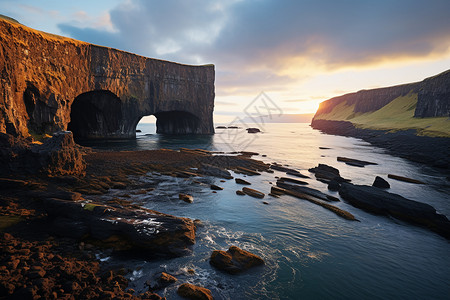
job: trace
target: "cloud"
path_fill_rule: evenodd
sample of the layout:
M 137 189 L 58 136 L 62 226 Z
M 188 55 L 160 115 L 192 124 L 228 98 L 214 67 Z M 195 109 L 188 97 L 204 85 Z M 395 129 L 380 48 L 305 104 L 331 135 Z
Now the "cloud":
M 450 52 L 450 1 L 446 0 L 390 0 L 370 1 L 352 0 L 338 1 L 332 0 L 312 1 L 238 0 L 218 1 L 194 0 L 190 1 L 176 0 L 159 1 L 129 0 L 109 11 L 109 27 L 83 26 L 73 22 L 59 24 L 60 30 L 72 37 L 93 43 L 113 47 L 147 56 L 193 64 L 216 63 L 218 93 L 225 96 L 234 93 L 255 94 L 255 91 L 284 89 L 317 73 L 353 66 L 372 66 L 388 60 L 437 56 Z

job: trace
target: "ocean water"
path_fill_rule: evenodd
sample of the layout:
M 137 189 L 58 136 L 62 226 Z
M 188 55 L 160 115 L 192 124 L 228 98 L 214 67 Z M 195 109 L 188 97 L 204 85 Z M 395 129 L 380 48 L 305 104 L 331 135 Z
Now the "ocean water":
M 154 182 L 157 187 L 154 191 L 145 195 L 131 195 L 133 201 L 151 209 L 178 216 L 200 219 L 204 225 L 199 228 L 192 254 L 181 258 L 154 260 L 111 258 L 115 262 L 132 269 L 130 287 L 139 290 L 146 289 L 145 282 L 161 271 L 176 275 L 179 283 L 188 282 L 209 288 L 216 299 L 450 299 L 450 244 L 448 240 L 426 229 L 408 224 L 392 218 L 373 215 L 353 207 L 343 201 L 333 204 L 352 213 L 360 222 L 348 221 L 315 204 L 288 196 L 277 198 L 266 196 L 275 180 L 275 176 L 287 176 L 276 170 L 274 174 L 264 173 L 260 176 L 232 175 L 251 182 L 253 188 L 266 193 L 264 200 L 234 194 L 240 187 L 232 180 L 221 181 L 214 178 L 203 178 L 203 183 L 215 183 L 225 189 L 216 193 L 191 181 L 200 179 L 186 179 L 150 174 L 135 179 L 145 182 Z M 139 132 L 135 140 L 103 142 L 90 145 L 102 149 L 129 150 L 195 148 L 228 152 L 244 150 L 261 153 L 255 159 L 287 165 L 311 176 L 307 181 L 309 186 L 338 197 L 337 193 L 328 191 L 326 185 L 317 181 L 307 170 L 322 163 L 338 168 L 343 177 L 351 179 L 353 183 L 371 185 L 376 175 L 386 178 L 391 184 L 391 191 L 413 200 L 429 203 L 440 213 L 450 217 L 450 187 L 443 174 L 436 170 L 391 155 L 359 139 L 323 134 L 303 123 L 291 124 L 265 124 L 262 133 L 248 134 L 242 129 L 217 129 L 214 136 L 167 136 L 155 134 L 155 124 L 138 124 Z M 262 256 L 266 266 L 256 268 L 240 275 L 228 275 L 210 267 L 208 259 L 214 249 L 226 250 L 232 244 Z M 361 168 L 349 166 L 336 160 L 339 155 L 379 163 Z M 418 185 L 387 179 L 388 172 L 425 181 L 426 185 Z M 181 299 L 176 293 L 176 284 L 158 293 L 168 299 Z M 194 203 L 188 204 L 177 198 L 180 191 L 194 196 Z M 123 191 L 112 191 L 107 197 L 118 195 Z M 188 269 L 193 269 L 196 274 L 189 274 Z M 331 149 L 318 149 L 325 146 Z

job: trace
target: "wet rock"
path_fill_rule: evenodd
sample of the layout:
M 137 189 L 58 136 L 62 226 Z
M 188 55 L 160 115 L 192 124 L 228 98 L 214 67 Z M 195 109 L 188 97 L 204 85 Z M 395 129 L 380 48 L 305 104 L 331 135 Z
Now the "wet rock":
M 392 174 L 388 174 L 388 178 L 389 178 L 405 182 L 417 184 L 425 184 L 425 183 L 419 180 L 414 179 L 397 175 Z
M 238 166 L 236 171 L 238 173 L 240 173 L 251 176 L 258 175 L 260 175 L 260 173 L 254 170 L 251 170 L 251 169 L 240 166 Z
M 211 291 L 208 289 L 198 286 L 187 283 L 183 283 L 185 284 L 180 285 L 178 289 L 177 290 L 177 294 L 182 297 L 193 300 L 211 300 L 213 299 Z
M 193 197 L 191 195 L 180 193 L 179 195 L 179 199 L 184 201 L 185 202 L 189 203 L 193 203 Z
M 296 184 L 305 185 L 309 184 L 307 182 L 291 178 L 286 177 L 282 177 L 278 179 L 278 181 L 283 182 L 295 183 Z
M 245 194 L 243 191 L 239 190 L 237 190 L 236 193 L 237 195 L 244 196 Z
M 342 178 L 338 169 L 332 167 L 325 164 L 320 164 L 316 167 L 312 168 L 309 169 L 310 172 L 314 173 L 317 180 L 326 182 L 327 183 L 332 180 L 334 180 L 338 182 L 349 182 L 350 180 Z
M 249 188 L 245 187 L 242 190 L 244 193 L 248 195 L 256 198 L 260 198 L 260 199 L 264 198 L 265 194 L 261 192 L 254 189 Z
M 375 187 L 363 185 L 355 185 L 347 183 L 343 183 L 339 192 L 342 198 L 354 206 L 375 214 L 385 215 L 389 215 L 407 222 L 424 226 L 447 238 L 450 238 L 450 221 L 443 215 L 438 214 L 434 208 L 428 204 L 407 199 L 397 194 L 390 193 L 381 189 Z
M 340 217 L 341 217 L 347 220 L 354 221 L 359 221 L 350 213 L 337 207 L 319 200 L 319 199 L 313 196 L 300 192 L 293 190 L 284 189 L 279 187 L 275 187 L 273 186 L 271 190 L 272 193 L 290 195 L 297 198 L 309 201 L 310 202 L 320 206 L 331 211 Z
M 177 278 L 167 273 L 163 272 L 162 272 L 154 282 L 151 281 L 146 283 L 151 291 L 155 291 L 163 289 L 177 281 Z
M 310 178 L 307 176 L 302 174 L 297 170 L 283 166 L 279 165 L 280 164 L 272 163 L 270 167 L 271 169 L 283 172 L 286 172 L 286 174 L 302 178 Z
M 312 188 L 301 186 L 291 184 L 281 181 L 277 181 L 277 186 L 287 190 L 290 190 L 306 194 L 322 200 L 329 201 L 327 202 L 334 201 L 339 201 L 339 199 L 330 195 L 328 195 L 318 190 Z
M 261 202 L 266 205 L 269 205 L 269 203 L 265 201 Z
M 376 177 L 372 185 L 372 186 L 380 188 L 386 188 L 386 189 L 390 188 L 390 184 L 384 179 L 378 176 L 376 176 Z
M 248 128 L 246 129 L 248 133 L 257 133 L 261 132 L 259 128 Z
M 239 178 L 235 178 L 235 182 L 238 184 L 249 185 L 251 185 L 251 183 L 243 179 Z
M 200 174 L 217 177 L 220 178 L 230 179 L 234 178 L 232 177 L 230 172 L 222 168 L 207 164 L 202 164 L 201 167 L 199 167 L 198 171 Z
M 219 186 L 212 184 L 210 186 L 211 189 L 216 191 L 219 190 L 223 190 L 223 188 Z
M 328 190 L 333 191 L 338 191 L 340 187 L 340 183 L 339 182 L 335 180 L 331 180 L 328 184 Z
M 177 256 L 185 255 L 190 252 L 189 247 L 195 243 L 195 226 L 192 220 L 185 218 L 179 218 L 142 208 L 120 208 L 92 202 L 88 203 L 84 201 L 70 201 L 52 198 L 43 200 L 44 207 L 50 218 L 58 220 L 66 219 L 65 223 L 59 223 L 58 232 L 63 236 L 70 236 L 75 227 L 83 228 L 91 238 L 101 241 L 107 246 L 113 247 L 117 250 L 139 250 L 146 251 L 149 255 L 162 254 Z M 75 226 L 71 225 L 70 220 Z
M 247 251 L 241 249 L 235 246 L 231 246 L 227 251 L 214 250 L 210 258 L 210 264 L 216 268 L 231 274 L 235 274 L 243 272 L 253 267 L 263 265 L 265 261 L 260 257 Z
M 337 157 L 337 161 L 344 162 L 348 165 L 353 166 L 360 167 L 364 167 L 367 165 L 379 165 L 376 163 L 370 162 L 361 160 L 344 157 Z

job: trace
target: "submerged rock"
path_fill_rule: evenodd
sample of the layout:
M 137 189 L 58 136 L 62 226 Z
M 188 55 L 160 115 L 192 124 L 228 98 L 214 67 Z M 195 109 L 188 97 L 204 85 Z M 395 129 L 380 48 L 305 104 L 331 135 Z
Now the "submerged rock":
M 388 174 L 388 178 L 389 178 L 393 179 L 410 183 L 419 184 L 425 184 L 425 183 L 419 180 L 414 179 L 397 175 L 392 174 Z
M 217 177 L 222 178 L 229 179 L 233 178 L 230 172 L 222 168 L 218 167 L 208 164 L 202 164 L 198 170 L 198 173 L 205 175 Z
M 363 185 L 355 185 L 347 183 L 343 183 L 339 192 L 342 198 L 354 206 L 375 214 L 386 215 L 392 216 L 410 223 L 424 226 L 447 238 L 450 238 L 450 221 L 443 215 L 438 214 L 434 208 L 428 204 L 407 199 L 397 194 L 390 193 L 375 187 Z
M 231 246 L 227 251 L 214 250 L 210 258 L 210 264 L 215 267 L 221 270 L 231 274 L 235 274 L 240 273 L 249 269 L 256 266 L 263 265 L 265 261 L 260 257 L 247 251 L 241 249 L 235 246 Z
M 390 188 L 390 184 L 384 179 L 378 176 L 376 176 L 376 177 L 372 185 L 372 186 L 380 188 Z
M 180 285 L 177 291 L 178 295 L 185 298 L 193 300 L 211 300 L 213 299 L 212 294 L 210 290 L 202 287 L 187 283 L 183 283 L 185 284 Z
M 180 193 L 179 195 L 179 199 L 184 201 L 185 202 L 189 203 L 193 203 L 193 196 L 186 194 Z

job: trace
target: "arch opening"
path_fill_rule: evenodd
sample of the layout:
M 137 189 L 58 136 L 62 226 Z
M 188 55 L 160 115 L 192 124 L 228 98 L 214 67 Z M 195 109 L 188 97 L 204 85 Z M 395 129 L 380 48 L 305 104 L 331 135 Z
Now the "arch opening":
M 104 90 L 97 90 L 81 94 L 72 102 L 70 117 L 71 121 L 68 125 L 68 130 L 72 131 L 76 142 L 85 140 L 123 138 L 124 134 L 122 127 L 122 104 L 120 98 L 110 91 Z
M 164 112 L 155 113 L 156 121 L 156 132 L 162 134 L 197 134 L 201 133 L 200 123 L 201 125 L 200 119 L 196 116 L 188 112 L 182 111 L 170 111 Z
M 140 119 L 136 127 L 136 136 L 147 135 L 156 133 L 156 117 L 153 115 L 148 115 L 150 116 L 145 116 Z

